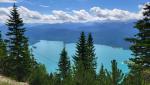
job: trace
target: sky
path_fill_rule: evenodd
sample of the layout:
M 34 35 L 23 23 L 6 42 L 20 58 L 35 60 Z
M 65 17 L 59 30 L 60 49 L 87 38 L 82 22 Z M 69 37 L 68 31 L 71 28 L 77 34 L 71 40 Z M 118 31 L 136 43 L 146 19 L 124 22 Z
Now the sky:
M 25 19 L 24 21 L 28 23 L 36 23 L 36 21 L 39 21 L 43 23 L 55 23 L 74 22 L 93 22 L 97 21 L 116 20 L 120 20 L 124 21 L 136 19 L 140 19 L 142 17 L 141 13 L 141 9 L 140 9 L 143 4 L 149 1 L 150 0 L 16 0 L 18 1 L 12 0 L 0 0 L 0 21 L 2 22 L 6 21 L 8 14 L 9 16 L 9 11 L 14 2 L 16 3 L 21 14 L 21 17 Z

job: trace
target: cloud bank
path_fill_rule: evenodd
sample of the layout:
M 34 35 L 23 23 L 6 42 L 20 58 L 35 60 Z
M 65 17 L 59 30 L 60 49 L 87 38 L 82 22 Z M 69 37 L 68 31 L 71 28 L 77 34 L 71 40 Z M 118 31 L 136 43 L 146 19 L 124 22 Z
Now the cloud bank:
M 92 22 L 96 22 L 111 21 L 115 20 L 124 21 L 133 20 L 137 20 L 142 18 L 142 14 L 141 11 L 140 11 L 136 13 L 130 12 L 125 10 L 115 9 L 109 10 L 111 9 L 106 9 L 98 7 L 93 7 L 88 10 L 80 9 L 82 10 L 72 10 L 68 12 L 69 11 L 57 10 L 52 10 L 52 13 L 50 14 L 43 14 L 37 11 L 34 11 L 27 8 L 23 6 L 19 6 L 21 7 L 18 7 L 19 13 L 20 13 L 22 18 L 23 18 L 24 22 L 29 23 L 52 23 L 50 24 L 57 23 L 63 23 L 68 22 L 77 23 Z M 0 10 L 0 22 L 4 22 L 8 19 L 9 11 L 12 8 L 10 7 L 5 8 L 1 7 Z

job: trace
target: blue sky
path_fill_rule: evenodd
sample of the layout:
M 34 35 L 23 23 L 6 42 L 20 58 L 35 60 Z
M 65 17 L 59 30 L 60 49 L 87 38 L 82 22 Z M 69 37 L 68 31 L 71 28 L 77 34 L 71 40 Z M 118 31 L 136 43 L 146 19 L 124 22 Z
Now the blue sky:
M 22 16 L 25 20 L 25 22 L 34 22 L 38 20 L 40 20 L 40 22 L 49 22 L 53 21 L 53 23 L 62 23 L 63 21 L 68 22 L 87 22 L 92 21 L 117 20 L 128 20 L 139 19 L 142 17 L 140 11 L 139 6 L 149 1 L 150 0 L 17 0 L 17 6 L 20 8 Z M 15 1 L 13 0 L 0 0 L 0 15 L 4 17 L 0 17 L 0 21 L 5 21 L 7 17 L 3 15 L 8 15 L 8 12 L 9 8 L 7 8 L 13 5 L 12 1 Z M 42 18 L 43 17 L 45 18 Z
M 49 13 L 50 11 L 55 9 L 56 10 L 74 10 L 85 9 L 85 10 L 95 6 L 99 6 L 98 7 L 111 9 L 116 8 L 124 10 L 127 10 L 132 12 L 136 12 L 140 9 L 138 9 L 138 5 L 143 4 L 146 2 L 150 1 L 148 0 L 17 0 L 18 4 L 16 5 L 24 6 L 30 9 L 39 11 L 45 13 Z M 0 7 L 9 6 L 13 4 L 4 3 L 0 3 Z

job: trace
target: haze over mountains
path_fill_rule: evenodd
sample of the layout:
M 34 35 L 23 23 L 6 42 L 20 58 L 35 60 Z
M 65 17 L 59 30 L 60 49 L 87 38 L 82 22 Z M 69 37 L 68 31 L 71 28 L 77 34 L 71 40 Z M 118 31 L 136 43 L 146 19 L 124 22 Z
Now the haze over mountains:
M 81 32 L 84 31 L 86 34 L 90 32 L 92 33 L 94 39 L 95 47 L 96 51 L 95 51 L 97 59 L 98 64 L 98 68 L 103 64 L 107 69 L 111 69 L 109 68 L 111 64 L 110 65 L 111 60 L 116 59 L 118 62 L 119 68 L 121 68 L 124 72 L 128 72 L 128 68 L 126 64 L 122 63 L 127 60 L 131 57 L 131 51 L 129 50 L 127 50 L 129 46 L 129 43 L 124 40 L 124 39 L 128 37 L 131 37 L 137 32 L 134 28 L 133 30 L 134 22 L 136 21 L 130 21 L 126 22 L 120 21 L 122 22 L 117 21 L 113 21 L 111 22 L 83 23 L 71 23 L 53 24 L 39 23 L 29 24 L 25 24 L 25 26 L 27 29 L 26 35 L 29 37 L 30 44 L 31 48 L 33 45 L 33 53 L 37 61 L 45 65 L 48 71 L 49 72 L 54 71 L 57 69 L 57 65 L 60 55 L 60 53 L 63 48 L 64 42 L 66 43 L 66 48 L 69 56 L 72 61 L 72 57 L 75 53 L 75 43 L 77 42 Z M 2 32 L 6 34 L 7 28 L 6 26 L 1 24 L 0 26 L 0 30 L 4 31 Z
M 138 31 L 134 29 L 133 30 L 134 23 L 135 21 L 124 22 L 122 21 L 113 21 L 111 22 L 105 22 L 85 23 L 71 23 L 53 24 L 39 23 L 29 24 L 25 24 L 25 26 L 27 29 L 26 34 L 29 38 L 31 48 L 33 45 L 33 53 L 38 62 L 44 64 L 49 72 L 55 71 L 57 68 L 57 64 L 60 56 L 59 56 L 62 49 L 64 45 L 64 43 L 66 43 L 66 47 L 69 54 L 70 59 L 72 60 L 72 57 L 75 53 L 75 44 L 78 40 L 81 32 L 84 31 L 86 34 L 90 32 L 92 33 L 94 39 L 95 47 L 96 51 L 95 51 L 97 58 L 98 64 L 98 68 L 103 64 L 108 69 L 109 69 L 111 60 L 115 58 L 118 62 L 120 68 L 125 72 L 129 71 L 127 69 L 127 65 L 123 63 L 124 61 L 128 60 L 129 57 L 131 57 L 131 52 L 128 48 L 130 44 L 124 40 L 126 39 L 124 38 L 131 37 Z M 0 25 L 0 30 L 2 30 L 4 34 L 6 33 L 7 29 L 7 27 L 3 24 Z
M 129 47 L 129 43 L 124 40 L 124 39 L 128 37 L 131 37 L 137 32 L 134 28 L 133 30 L 134 22 L 136 21 L 127 21 L 129 22 L 121 21 L 114 21 L 110 22 L 104 22 L 86 23 L 72 23 L 54 24 L 39 23 L 29 24 L 25 24 L 25 26 L 27 29 L 26 35 L 29 37 L 30 44 L 33 44 L 41 40 L 56 41 L 63 41 L 66 43 L 73 43 L 77 41 L 81 32 L 83 31 L 86 33 L 87 33 L 91 32 L 93 36 L 95 44 L 99 44 L 106 45 L 114 47 L 119 47 L 127 49 Z M 1 24 L 0 26 L 0 30 L 4 31 L 2 32 L 5 33 L 6 33 L 7 27 Z

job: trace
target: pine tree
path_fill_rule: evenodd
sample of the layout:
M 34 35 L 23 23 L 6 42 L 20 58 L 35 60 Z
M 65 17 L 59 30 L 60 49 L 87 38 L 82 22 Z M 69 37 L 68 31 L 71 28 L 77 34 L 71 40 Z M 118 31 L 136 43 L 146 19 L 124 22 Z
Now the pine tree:
M 29 48 L 28 41 L 27 36 L 26 38 L 24 34 L 25 32 L 25 28 L 22 26 L 24 26 L 22 18 L 20 18 L 20 14 L 18 12 L 16 5 L 14 4 L 13 8 L 10 12 L 10 15 L 8 20 L 7 21 L 6 25 L 8 26 L 8 30 L 10 31 L 7 32 L 8 40 L 8 44 L 9 50 L 8 48 L 9 53 L 9 57 L 8 61 L 9 63 L 9 67 L 7 68 L 8 70 L 9 75 L 14 77 L 18 80 L 21 81 L 25 81 L 27 77 L 28 77 L 31 72 L 32 65 L 32 61 L 30 57 L 30 54 L 31 56 L 28 46 Z
M 48 81 L 49 77 L 49 76 L 44 65 L 40 64 L 38 64 L 35 69 L 34 69 L 30 78 L 30 83 L 29 81 L 30 85 L 49 85 L 49 79 Z M 55 84 L 54 83 L 54 85 L 55 85 Z
M 130 62 L 133 62 L 128 64 L 130 65 L 128 65 L 130 68 L 131 69 L 130 73 L 136 80 L 134 81 L 139 83 L 136 85 L 142 85 L 144 75 L 143 77 L 143 74 L 145 70 L 149 70 L 150 72 L 150 3 L 148 3 L 144 5 L 143 10 L 144 10 L 143 13 L 143 19 L 140 20 L 136 22 L 135 27 L 139 32 L 134 36 L 136 37 L 131 38 L 127 38 L 127 42 L 128 41 L 132 43 L 132 46 L 130 48 L 133 53 L 133 55 L 134 57 L 130 59 Z M 148 73 L 147 75 L 149 75 Z
M 110 73 L 107 72 L 107 74 L 110 78 L 111 82 L 111 85 L 120 85 L 120 84 L 122 81 L 124 77 L 124 75 L 120 69 L 119 70 L 117 64 L 116 60 L 112 60 L 111 62 L 112 66 L 112 72 Z
M 53 79 L 54 77 L 54 85 L 62 85 L 61 79 L 58 73 L 55 72 L 54 75 Z
M 102 64 L 100 71 L 98 75 L 98 85 L 107 85 L 107 79 L 106 72 Z
M 67 78 L 70 74 L 70 69 L 71 69 L 69 57 L 68 57 L 65 47 L 64 47 L 60 55 L 60 59 L 58 64 L 59 70 L 58 68 L 59 72 L 60 78 L 63 80 Z
M 1 31 L 0 32 L 0 73 L 4 73 L 5 71 L 5 61 L 7 57 L 7 51 L 6 44 L 2 38 Z
M 95 74 L 96 74 L 96 70 L 95 72 L 96 68 L 96 61 L 95 52 L 93 39 L 91 33 L 89 33 L 87 41 L 87 51 L 88 61 L 89 65 L 88 65 L 90 70 Z
M 84 32 L 82 32 L 78 43 L 77 44 L 76 50 L 77 48 L 76 53 L 74 57 L 75 63 L 76 64 L 78 65 L 79 63 L 83 65 L 84 69 L 88 69 L 87 62 L 86 63 L 87 59 L 87 51 L 86 38 Z
M 88 85 L 95 84 L 96 82 L 96 62 L 95 53 L 94 53 L 95 51 L 93 43 L 93 39 L 91 33 L 89 33 L 88 38 L 86 41 L 86 37 L 84 33 L 85 32 L 82 32 L 79 40 L 77 44 L 76 51 L 76 53 L 74 57 L 75 70 L 76 72 L 75 71 L 75 76 L 76 84 L 81 85 Z
M 142 81 L 138 81 L 140 80 L 138 79 L 142 77 L 138 75 L 140 74 L 136 74 L 136 77 L 135 75 L 127 74 L 124 78 L 122 84 L 123 85 L 147 85 L 143 83 L 140 82 Z
M 49 78 L 49 85 L 55 85 L 54 82 L 54 77 L 53 73 L 50 73 Z
M 87 48 L 87 53 L 86 51 L 87 55 L 87 62 L 86 60 L 88 68 L 89 69 L 85 69 L 87 70 L 86 73 L 87 71 L 86 75 L 87 74 L 86 78 L 87 76 L 86 80 L 88 81 L 88 85 L 93 84 L 95 85 L 96 81 L 96 61 L 95 52 L 93 39 L 91 33 L 90 34 L 89 32 L 88 37 L 86 44 Z
M 75 84 L 78 85 L 86 85 L 87 84 L 86 77 L 86 72 L 88 68 L 88 64 L 87 59 L 88 59 L 87 54 L 87 49 L 86 38 L 84 32 L 82 32 L 79 40 L 77 44 L 76 50 L 77 48 L 75 56 L 72 58 L 74 58 L 75 70 Z
M 134 44 L 129 48 L 132 50 L 134 56 L 135 57 L 130 59 L 132 63 L 133 61 L 134 65 L 130 65 L 130 66 L 132 70 L 136 69 L 134 70 L 139 70 L 145 68 L 150 68 L 150 3 L 149 3 L 145 5 L 143 14 L 144 18 L 140 20 L 136 23 L 135 28 L 140 32 L 136 34 L 134 38 L 128 38 L 127 40 L 132 43 Z

